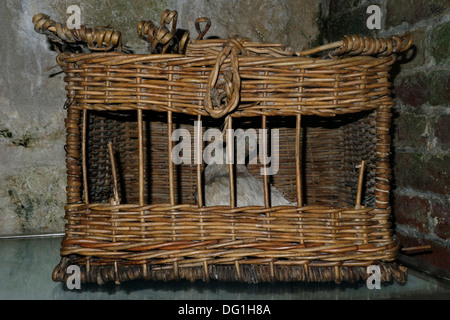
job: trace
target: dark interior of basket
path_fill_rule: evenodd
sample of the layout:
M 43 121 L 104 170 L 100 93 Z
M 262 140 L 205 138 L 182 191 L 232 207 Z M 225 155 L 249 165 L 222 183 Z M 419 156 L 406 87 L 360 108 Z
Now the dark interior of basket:
M 373 207 L 375 178 L 376 156 L 375 111 L 326 118 L 306 115 L 302 118 L 301 141 L 302 158 L 301 167 L 304 205 L 323 205 L 331 207 L 351 207 L 355 206 L 360 160 L 367 160 L 361 204 Z M 113 196 L 113 183 L 111 166 L 107 145 L 110 140 L 113 144 L 121 203 L 139 204 L 138 127 L 136 112 L 104 112 L 88 111 L 87 162 L 89 203 L 108 203 Z M 167 114 L 145 110 L 143 114 L 144 170 L 145 204 L 167 203 L 169 198 L 169 183 Z M 267 129 L 278 129 L 279 137 L 279 163 L 277 173 L 269 176 L 269 182 L 278 188 L 289 201 L 296 201 L 295 134 L 295 117 L 268 116 Z M 174 166 L 175 204 L 195 204 L 197 188 L 197 164 L 182 164 Z M 182 128 L 187 129 L 194 137 L 194 122 L 198 117 L 179 114 L 173 117 L 173 129 Z M 234 128 L 253 129 L 261 128 L 261 119 L 257 117 L 234 119 Z M 203 131 L 209 128 L 220 128 L 224 121 L 204 119 L 202 123 Z M 260 177 L 261 160 L 253 164 L 248 164 L 249 171 Z M 194 139 L 191 139 L 192 153 L 194 149 Z M 270 134 L 268 134 L 270 147 Z

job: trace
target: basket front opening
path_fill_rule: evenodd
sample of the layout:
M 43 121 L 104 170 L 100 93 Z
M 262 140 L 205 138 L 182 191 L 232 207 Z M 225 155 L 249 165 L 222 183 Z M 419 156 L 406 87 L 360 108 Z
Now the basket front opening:
M 301 126 L 301 166 L 303 205 L 322 205 L 332 207 L 350 207 L 355 205 L 358 176 L 358 166 L 362 160 L 367 160 L 367 169 L 365 177 L 362 203 L 370 205 L 374 198 L 374 188 L 376 157 L 375 112 L 362 112 L 324 119 L 314 116 L 303 116 Z M 108 142 L 112 142 L 118 179 L 118 186 L 121 203 L 135 204 L 139 203 L 138 123 L 136 113 L 131 111 L 111 112 L 89 111 L 86 143 L 88 196 L 90 203 L 108 203 L 113 196 L 113 184 L 111 163 L 107 148 Z M 143 111 L 144 204 L 168 203 L 170 194 L 167 114 L 159 112 Z M 269 175 L 269 183 L 279 189 L 289 201 L 296 202 L 295 137 L 295 117 L 274 117 L 267 118 L 267 128 L 277 129 L 279 145 L 277 157 L 279 161 L 275 174 Z M 197 117 L 178 114 L 173 115 L 173 129 L 185 129 L 191 137 L 191 163 L 174 164 L 173 184 L 176 204 L 195 204 L 197 200 L 197 165 L 194 161 L 193 155 L 195 151 L 194 126 Z M 233 120 L 233 128 L 249 129 L 261 129 L 261 118 L 238 118 Z M 202 117 L 202 133 L 211 128 L 223 129 L 223 121 Z M 250 163 L 246 166 L 254 176 L 262 179 L 261 172 L 261 158 L 254 163 Z M 269 129 L 268 140 L 268 152 L 271 157 L 271 135 Z M 204 150 L 206 143 L 199 147 Z M 175 146 L 179 141 L 172 141 Z M 203 162 L 201 170 L 206 166 Z

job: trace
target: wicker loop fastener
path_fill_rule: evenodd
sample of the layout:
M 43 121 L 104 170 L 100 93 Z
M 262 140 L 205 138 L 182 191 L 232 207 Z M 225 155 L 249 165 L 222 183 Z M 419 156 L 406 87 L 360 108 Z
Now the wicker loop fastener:
M 67 25 L 61 23 L 57 23 L 54 21 L 47 15 L 41 13 L 34 16 L 33 20 L 35 31 L 46 35 L 52 42 L 69 45 L 83 44 L 92 51 L 109 51 L 116 48 L 119 52 L 122 48 L 122 38 L 120 32 L 112 29 L 104 28 L 88 28 L 83 25 L 78 29 L 69 29 Z
M 152 54 L 160 43 L 163 47 L 161 53 L 165 53 L 170 45 L 172 40 L 174 36 L 166 27 L 161 27 L 159 28 L 154 25 L 152 21 L 141 21 L 138 25 L 138 35 L 149 43 L 150 47 L 150 51 Z
M 204 103 L 205 110 L 214 118 L 220 118 L 232 112 L 237 106 L 240 99 L 240 95 L 241 81 L 239 73 L 238 56 L 244 49 L 243 45 L 236 39 L 230 39 L 225 45 L 223 50 L 219 54 L 208 81 Z M 220 69 L 229 55 L 230 57 L 231 71 L 227 71 L 224 75 L 225 83 L 225 92 L 219 92 L 219 90 L 215 88 L 218 78 Z M 225 99 L 226 103 L 225 105 L 220 102 Z
M 160 27 L 158 27 L 151 21 L 142 21 L 138 24 L 137 31 L 140 38 L 148 42 L 149 44 L 150 53 L 176 53 L 183 54 L 187 45 L 189 38 L 189 32 L 181 32 L 177 28 L 177 21 L 178 13 L 174 10 L 165 10 L 161 17 Z M 162 46 L 163 47 L 159 50 L 158 46 Z M 168 26 L 171 22 L 171 27 Z
M 335 55 L 347 54 L 354 55 L 377 55 L 384 56 L 408 50 L 412 44 L 412 36 L 408 33 L 401 36 L 394 35 L 386 39 L 381 39 L 366 37 L 368 36 L 346 35 L 342 40 L 342 45 L 332 54 Z
M 387 38 L 371 38 L 366 36 L 352 35 L 347 35 L 342 38 L 342 40 L 310 49 L 301 51 L 296 53 L 297 56 L 304 56 L 325 51 L 327 50 L 334 49 L 333 51 L 329 53 L 331 56 L 348 55 L 354 56 L 355 55 L 372 55 L 387 56 L 392 54 L 406 51 L 411 47 L 413 39 L 411 34 L 406 33 L 401 36 L 394 35 Z
M 210 28 L 211 26 L 211 22 L 209 18 L 205 17 L 199 17 L 195 22 L 195 27 L 198 34 L 197 40 L 202 40 Z M 202 31 L 200 23 L 205 23 L 203 30 Z
M 168 24 L 172 23 L 171 32 L 173 34 L 175 34 L 176 30 L 178 13 L 174 10 L 170 10 L 168 9 L 164 11 L 161 17 L 161 21 L 160 25 L 165 28 L 167 23 Z

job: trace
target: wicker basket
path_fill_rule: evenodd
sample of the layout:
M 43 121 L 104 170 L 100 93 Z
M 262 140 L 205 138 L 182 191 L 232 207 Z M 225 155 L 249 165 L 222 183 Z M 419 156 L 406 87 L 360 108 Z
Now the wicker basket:
M 134 279 L 157 280 L 185 279 L 254 282 L 281 281 L 356 281 L 368 279 L 367 266 L 374 265 L 381 267 L 381 281 L 406 281 L 406 268 L 395 263 L 398 246 L 391 229 L 389 196 L 391 173 L 389 157 L 392 100 L 390 94 L 389 72 L 398 52 L 405 50 L 412 44 L 409 36 L 375 39 L 348 35 L 340 41 L 302 52 L 293 52 L 278 44 L 255 43 L 247 39 L 202 40 L 209 21 L 201 18 L 197 22 L 199 37 L 193 40 L 186 34 L 176 37 L 176 12 L 165 11 L 159 28 L 149 22 L 139 23 L 138 34 L 150 43 L 150 54 L 131 54 L 121 47 L 120 33 L 112 30 L 83 28 L 72 31 L 41 14 L 34 17 L 36 30 L 47 35 L 61 50 L 57 60 L 64 71 L 67 91 L 66 145 L 67 181 L 66 229 L 61 249 L 61 261 L 53 271 L 53 281 L 67 281 L 67 266 L 75 264 L 81 268 L 81 282 L 105 283 L 112 280 L 118 283 Z M 171 153 L 174 143 L 170 138 L 174 129 L 183 128 L 201 138 L 194 121 L 202 121 L 203 131 L 211 127 L 279 129 L 279 170 L 274 176 L 263 175 L 265 206 L 235 207 L 233 182 L 229 206 L 205 206 L 201 195 L 204 163 L 174 165 Z M 270 185 L 277 187 L 295 205 L 271 206 L 268 198 Z M 258 177 L 262 164 L 248 164 L 248 169 Z M 199 28 L 200 22 L 208 22 L 203 31 Z M 234 181 L 234 172 L 230 170 L 230 182 Z M 166 26 L 172 21 L 172 31 Z

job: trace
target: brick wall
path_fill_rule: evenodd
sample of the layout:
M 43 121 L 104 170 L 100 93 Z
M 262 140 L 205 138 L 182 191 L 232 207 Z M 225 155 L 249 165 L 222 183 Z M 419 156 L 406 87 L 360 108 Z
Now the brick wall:
M 419 254 L 414 256 L 450 270 L 450 93 L 450 7 L 447 0 L 381 0 L 377 1 L 357 0 L 325 0 L 322 4 L 322 22 L 324 41 L 336 41 L 346 34 L 363 34 L 382 37 L 409 32 L 414 36 L 414 47 L 406 54 L 399 57 L 399 62 L 392 70 L 393 91 L 396 102 L 392 132 L 393 136 L 392 163 L 393 167 L 392 203 L 396 235 L 404 247 L 426 244 L 432 245 L 432 252 Z M 366 21 L 370 14 L 366 13 L 367 6 L 377 4 L 381 10 L 381 29 L 369 30 L 366 25 Z

